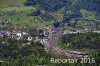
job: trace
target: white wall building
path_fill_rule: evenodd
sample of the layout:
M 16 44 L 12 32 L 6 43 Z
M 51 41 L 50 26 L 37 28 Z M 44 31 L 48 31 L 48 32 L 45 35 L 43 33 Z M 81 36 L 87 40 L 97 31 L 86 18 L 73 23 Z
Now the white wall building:
M 29 36 L 31 37 L 27 37 L 29 38 L 26 40 L 31 41 L 32 41 L 33 37 Z

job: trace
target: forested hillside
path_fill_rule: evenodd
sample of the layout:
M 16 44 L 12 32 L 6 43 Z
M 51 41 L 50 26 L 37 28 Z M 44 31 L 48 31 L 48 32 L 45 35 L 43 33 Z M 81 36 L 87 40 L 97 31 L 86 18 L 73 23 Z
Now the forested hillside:
M 52 21 L 59 22 L 67 22 L 67 25 L 71 24 L 71 21 L 69 24 L 68 20 L 69 21 L 73 19 L 77 22 L 74 22 L 74 26 L 79 27 L 79 28 L 82 27 L 84 28 L 85 27 L 89 28 L 87 26 L 95 28 L 97 28 L 97 25 L 99 29 L 100 27 L 100 12 L 99 14 L 100 8 L 100 0 L 27 0 L 25 4 L 25 5 L 30 6 L 36 7 L 38 10 L 43 11 L 45 11 L 39 15 L 43 17 L 46 19 L 48 19 Z
M 99 5 L 100 7 L 100 1 L 98 0 L 87 0 L 89 1 L 85 0 L 27 0 L 26 5 L 34 5 L 35 6 L 36 5 L 42 8 L 46 11 L 56 11 L 64 7 L 67 8 L 64 10 L 68 11 L 69 10 L 76 11 L 74 14 L 77 12 L 79 12 L 80 9 L 85 9 L 91 11 L 96 11 L 97 15 L 99 13 L 100 9 Z

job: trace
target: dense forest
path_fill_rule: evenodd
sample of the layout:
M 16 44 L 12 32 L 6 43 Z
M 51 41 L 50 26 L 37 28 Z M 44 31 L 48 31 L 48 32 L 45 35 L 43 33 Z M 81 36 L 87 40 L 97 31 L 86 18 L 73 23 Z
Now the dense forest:
M 99 14 L 100 17 L 100 15 L 99 10 L 100 12 L 100 6 L 99 8 L 100 4 L 100 1 L 98 0 L 87 0 L 89 1 L 85 0 L 27 0 L 27 2 L 25 4 L 29 6 L 31 5 L 40 7 L 41 8 L 48 12 L 50 12 L 55 11 L 55 12 L 60 9 L 63 8 L 65 8 L 65 11 L 71 10 L 75 13 L 71 14 L 72 15 L 77 14 L 74 16 L 78 16 L 76 15 L 80 13 L 78 13 L 80 9 L 85 9 L 91 11 L 96 11 L 96 14 Z M 52 4 L 52 5 L 51 6 L 51 4 Z
M 73 10 L 78 10 L 78 9 L 87 9 L 92 11 L 97 11 L 98 12 L 100 11 L 100 9 L 99 9 L 100 7 L 99 7 L 100 6 L 100 1 L 99 0 L 88 0 L 88 1 L 87 0 L 27 0 L 26 5 L 37 5 L 48 11 L 55 11 L 64 7 L 66 7 L 67 9 L 71 9 L 72 10 L 72 8 L 77 8 L 77 9 L 73 9 Z M 51 5 L 51 4 L 53 4 Z M 68 7 L 69 7 L 69 8 Z M 71 7 L 71 8 L 70 8 Z
M 86 33 L 82 34 L 68 34 L 66 35 L 61 39 L 62 43 L 60 43 L 64 45 L 65 48 L 67 45 L 67 43 L 70 48 L 80 49 L 84 48 L 93 49 L 99 49 L 100 47 L 99 42 L 100 44 L 100 35 L 96 33 Z M 65 45 L 66 45 L 66 46 L 65 47 Z
M 92 27 L 90 28 L 95 28 L 100 29 L 100 12 L 99 14 L 100 8 L 100 1 L 98 0 L 27 0 L 25 3 L 26 6 L 32 6 L 36 8 L 37 10 L 37 12 L 35 12 L 36 14 L 33 13 L 33 16 L 40 16 L 42 19 L 47 20 L 51 22 L 51 21 L 56 22 L 58 22 L 62 24 L 62 21 L 64 25 L 70 26 L 76 28 L 74 27 L 82 28 L 80 27 L 85 28 L 85 27 L 87 28 Z M 72 26 L 72 21 L 70 21 L 74 19 L 75 21 L 74 20 L 73 24 Z M 32 13 L 31 14 L 32 16 Z

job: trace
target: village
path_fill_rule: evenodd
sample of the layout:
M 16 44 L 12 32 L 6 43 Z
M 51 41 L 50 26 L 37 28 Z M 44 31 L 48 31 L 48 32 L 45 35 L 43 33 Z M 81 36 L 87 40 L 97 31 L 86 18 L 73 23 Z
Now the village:
M 16 40 L 20 40 L 25 38 L 29 41 L 34 41 L 34 42 L 38 41 L 43 44 L 44 44 L 45 40 L 48 40 L 48 38 L 50 35 L 59 31 L 62 30 L 62 34 L 61 32 L 62 35 L 66 34 L 70 34 L 83 33 L 92 32 L 96 33 L 100 33 L 100 31 L 98 30 L 85 29 L 77 30 L 64 30 L 61 28 L 56 28 L 52 26 L 46 26 L 48 27 L 38 28 L 36 29 L 37 31 L 42 30 L 42 32 L 38 34 L 43 37 L 37 37 L 39 36 L 33 37 L 29 34 L 31 33 L 26 32 L 16 28 L 12 29 L 11 33 L 10 31 L 2 30 L 0 30 L 0 37 L 3 38 L 1 37 L 6 37 L 11 38 Z
M 7 38 L 17 40 L 18 41 L 23 40 L 27 41 L 25 42 L 27 43 L 22 45 L 30 45 L 32 41 L 33 42 L 38 42 L 45 46 L 45 50 L 48 51 L 56 53 L 59 55 L 63 55 L 62 54 L 66 56 L 70 56 L 73 57 L 74 56 L 81 57 L 85 56 L 83 57 L 88 57 L 88 54 L 83 52 L 76 51 L 72 51 L 68 50 L 70 51 L 67 50 L 67 51 L 63 49 L 57 47 L 57 45 L 58 39 L 62 37 L 63 35 L 68 34 L 84 33 L 91 32 L 96 33 L 100 33 L 100 31 L 98 30 L 83 29 L 79 30 L 64 30 L 61 28 L 56 28 L 52 26 L 47 26 L 49 27 L 37 28 L 36 31 L 40 32 L 38 31 L 42 31 L 39 33 L 39 36 L 34 37 L 29 34 L 31 33 L 27 32 L 23 31 L 24 30 L 20 30 L 16 28 L 15 28 L 10 32 L 11 31 L 0 30 L 0 38 L 5 38 L 6 39 Z

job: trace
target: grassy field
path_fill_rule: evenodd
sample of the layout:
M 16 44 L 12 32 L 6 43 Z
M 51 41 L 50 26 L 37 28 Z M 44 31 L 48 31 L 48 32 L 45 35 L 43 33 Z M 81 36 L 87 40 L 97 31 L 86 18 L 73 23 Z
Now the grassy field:
M 22 4 L 27 0 L 0 0 L 0 9 L 3 8 L 16 5 L 17 4 Z
M 40 18 L 42 17 L 36 16 L 27 16 L 27 14 L 32 12 L 36 11 L 36 8 L 29 6 L 22 6 L 24 5 L 20 6 L 16 6 L 16 4 L 24 4 L 22 3 L 26 1 L 24 0 L 0 0 L 0 11 L 1 15 L 3 13 L 6 15 L 0 16 L 0 20 L 11 20 L 11 22 L 14 26 L 15 25 L 22 27 L 27 27 L 25 26 L 34 27 L 41 27 L 47 25 L 51 25 L 51 22 L 46 21 L 42 19 Z M 12 14 L 13 15 L 8 15 L 8 13 Z M 8 5 L 15 5 L 11 7 L 11 6 Z
M 14 11 L 18 12 L 22 11 L 26 11 L 35 10 L 35 8 L 30 6 L 31 7 L 23 6 L 18 7 L 14 6 L 16 7 L 10 7 L 1 9 L 1 11 L 7 12 L 10 11 L 8 12 Z

